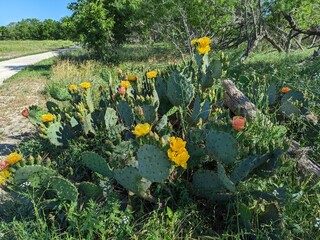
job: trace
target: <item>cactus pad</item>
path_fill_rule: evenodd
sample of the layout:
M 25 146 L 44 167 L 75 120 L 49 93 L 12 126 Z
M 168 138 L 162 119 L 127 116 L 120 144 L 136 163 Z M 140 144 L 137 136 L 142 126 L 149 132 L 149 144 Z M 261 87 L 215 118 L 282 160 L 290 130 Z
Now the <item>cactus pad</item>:
M 226 189 L 232 192 L 235 192 L 236 190 L 235 186 L 234 184 L 226 174 L 224 167 L 220 164 L 218 164 L 217 169 L 217 174 L 220 180 Z
M 55 177 L 51 177 L 49 181 L 50 187 L 53 190 L 55 190 L 59 198 L 73 202 L 77 201 L 78 193 L 77 189 L 74 185 L 73 183 L 72 183 L 68 180 L 62 177 L 58 176 L 53 176 Z
M 89 168 L 93 171 L 103 175 L 110 178 L 113 177 L 113 174 L 111 170 L 108 165 L 107 161 L 102 157 L 98 154 L 93 152 L 84 152 L 81 157 L 81 164 Z
M 130 106 L 127 102 L 123 101 L 120 101 L 117 107 L 119 113 L 121 118 L 123 121 L 125 125 L 125 126 L 129 127 L 133 124 L 134 118 L 131 107 Z
M 68 144 L 68 140 L 72 138 L 72 132 L 69 126 L 65 125 L 63 125 L 59 122 L 57 122 L 52 124 L 51 124 L 47 130 L 47 136 L 51 144 L 55 145 L 56 146 L 61 146 L 66 145 Z
M 293 104 L 293 103 L 286 101 L 282 103 L 280 107 L 280 112 L 285 115 L 284 116 L 289 118 L 293 116 L 300 116 L 301 114 L 301 113 L 300 109 Z
M 103 192 L 102 188 L 99 186 L 90 182 L 81 182 L 78 187 L 79 192 L 83 194 L 84 196 L 88 198 L 92 198 L 100 196 L 102 196 Z
M 174 71 L 170 76 L 168 81 L 167 84 L 167 96 L 172 104 L 176 106 L 182 106 L 187 107 L 191 102 L 193 98 L 194 92 L 194 88 L 192 84 L 190 79 L 186 78 L 184 75 L 180 74 L 179 73 L 178 71 Z
M 122 169 L 115 169 L 114 174 L 114 176 L 118 183 L 128 190 L 139 195 L 144 195 L 150 186 L 152 182 L 148 180 L 143 178 L 140 174 L 137 168 L 131 167 L 126 167 Z
M 14 182 L 18 184 L 24 183 L 24 182 L 28 181 L 33 182 L 30 184 L 35 187 L 43 182 L 44 182 L 51 176 L 56 174 L 56 171 L 53 170 L 40 165 L 34 165 L 32 166 L 26 166 L 18 169 L 15 174 Z
M 144 118 L 144 122 L 152 124 L 157 118 L 157 114 L 156 109 L 154 106 L 148 105 L 142 105 L 143 112 Z
M 193 176 L 193 185 L 195 192 L 198 196 L 205 197 L 209 199 L 210 199 L 211 195 L 220 192 L 225 192 L 226 190 L 225 186 L 224 185 L 221 181 L 217 174 L 215 172 L 208 170 L 198 170 Z
M 208 154 L 212 155 L 218 160 L 226 164 L 230 164 L 234 162 L 236 158 L 237 154 L 237 144 L 236 139 L 229 134 L 224 132 L 218 131 L 210 131 L 206 139 L 206 150 Z
M 146 144 L 139 148 L 137 154 L 138 166 L 139 172 L 143 177 L 153 182 L 161 182 L 165 180 L 168 176 L 170 172 L 171 163 L 169 161 L 165 153 L 156 147 L 152 145 L 150 145 Z
M 107 108 L 105 114 L 104 119 L 106 128 L 109 129 L 111 127 L 115 126 L 117 123 L 118 119 L 117 114 L 115 110 L 111 108 Z

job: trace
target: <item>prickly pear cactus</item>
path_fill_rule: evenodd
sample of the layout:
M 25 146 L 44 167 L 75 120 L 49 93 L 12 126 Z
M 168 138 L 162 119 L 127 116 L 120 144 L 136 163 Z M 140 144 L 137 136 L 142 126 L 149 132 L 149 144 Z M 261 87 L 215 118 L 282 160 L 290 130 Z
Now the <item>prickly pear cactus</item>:
M 279 110 L 280 110 L 280 111 L 285 117 L 289 118 L 293 116 L 297 116 L 296 117 L 301 115 L 301 113 L 300 109 L 293 104 L 293 103 L 286 101 L 282 103 Z
M 304 103 L 305 99 L 304 98 L 304 94 L 300 91 L 296 90 L 292 90 L 283 95 L 283 97 L 281 99 L 281 103 L 283 103 L 289 100 L 292 101 L 297 101 L 301 103 Z
M 118 120 L 117 112 L 115 110 L 111 108 L 107 108 L 105 114 L 104 118 L 106 129 L 108 129 L 116 125 Z
M 157 120 L 157 115 L 156 108 L 154 106 L 148 105 L 142 105 L 143 114 L 144 118 L 144 122 L 149 123 L 151 124 Z
M 131 107 L 130 106 L 127 102 L 121 101 L 120 101 L 117 107 L 118 111 L 120 115 L 120 117 L 123 121 L 125 126 L 131 126 L 133 124 L 134 118 Z
M 244 179 L 244 178 L 248 176 L 248 175 L 256 166 L 260 156 L 258 155 L 252 155 L 242 160 L 239 165 L 233 171 L 230 176 L 231 180 L 235 183 L 237 183 Z
M 226 174 L 226 172 L 223 166 L 219 163 L 218 162 L 217 169 L 217 174 L 221 182 L 226 189 L 232 192 L 235 192 L 236 190 L 235 185 Z
M 31 182 L 32 186 L 36 187 L 45 182 L 49 179 L 49 177 L 57 174 L 56 171 L 46 167 L 39 165 L 34 165 L 30 166 L 26 166 L 19 168 L 15 173 L 14 183 L 21 184 L 27 182 Z
M 29 107 L 29 114 L 28 118 L 32 124 L 38 124 L 42 123 L 41 119 L 42 115 L 48 113 L 45 110 L 38 106 L 37 106 L 34 105 Z
M 203 71 L 203 74 L 201 78 L 201 84 L 202 88 L 207 88 L 212 87 L 214 83 L 214 79 L 217 79 L 221 77 L 222 73 L 222 65 L 221 61 L 217 60 L 215 60 L 210 66 L 206 67 L 202 66 L 206 69 L 201 70 Z
M 86 135 L 90 133 L 95 134 L 95 131 L 93 121 L 92 114 L 90 114 L 92 113 L 88 114 L 84 117 L 83 128 L 84 131 Z
M 133 167 L 126 167 L 122 169 L 115 169 L 114 173 L 114 177 L 120 185 L 121 185 L 128 190 L 139 195 L 145 195 L 152 182 L 148 180 L 143 178 L 140 174 L 138 169 Z
M 229 164 L 233 163 L 236 159 L 237 153 L 237 143 L 236 139 L 229 134 L 224 132 L 218 131 L 210 131 L 207 136 L 206 141 L 206 150 L 208 154 L 213 155 L 214 158 L 225 164 Z
M 89 168 L 93 171 L 103 175 L 110 178 L 113 177 L 113 173 L 112 171 L 109 167 L 108 162 L 102 157 L 98 154 L 93 152 L 84 152 L 81 157 L 81 164 Z
M 68 180 L 62 177 L 58 176 L 54 176 L 49 179 L 49 185 L 52 190 L 56 191 L 57 194 L 59 198 L 65 200 L 73 202 L 76 202 L 78 197 L 78 193 L 77 189 L 74 185 L 73 183 L 72 183 Z
M 51 124 L 48 128 L 46 133 L 47 135 L 47 137 L 51 144 L 55 145 L 56 146 L 64 146 L 68 144 L 68 139 L 69 141 L 72 137 L 72 131 L 69 126 L 65 125 L 63 125 L 59 122 L 58 122 Z
M 268 104 L 271 105 L 275 104 L 278 98 L 278 87 L 276 83 L 272 82 L 268 88 L 266 94 L 266 95 L 268 99 Z
M 168 175 L 169 176 L 171 164 L 168 159 L 164 152 L 157 148 L 156 146 L 146 144 L 139 148 L 139 149 L 137 153 L 138 167 L 139 173 L 145 178 L 153 182 L 162 182 L 167 179 Z
M 198 170 L 193 176 L 193 180 L 192 182 L 196 195 L 207 198 L 207 199 L 211 199 L 211 196 L 215 194 L 216 193 L 222 192 L 226 192 L 226 190 L 225 186 L 221 181 L 219 177 L 215 172 L 208 170 Z
M 52 98 L 57 100 L 60 101 L 66 101 L 71 99 L 71 96 L 66 88 L 58 87 L 54 87 L 50 89 L 49 93 Z
M 193 98 L 194 94 L 194 88 L 190 79 L 176 71 L 174 71 L 169 77 L 169 79 L 167 83 L 167 96 L 172 104 L 176 106 L 180 106 L 187 107 L 191 102 Z
M 103 191 L 101 187 L 97 185 L 90 182 L 81 182 L 78 186 L 78 191 L 83 194 L 86 198 L 93 198 L 98 197 L 103 195 Z

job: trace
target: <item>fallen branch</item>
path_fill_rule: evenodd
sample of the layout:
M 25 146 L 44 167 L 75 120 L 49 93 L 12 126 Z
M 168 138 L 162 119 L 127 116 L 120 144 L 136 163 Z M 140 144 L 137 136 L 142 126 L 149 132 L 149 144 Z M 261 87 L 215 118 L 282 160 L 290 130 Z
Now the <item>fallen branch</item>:
M 254 121 L 258 116 L 266 118 L 246 96 L 239 90 L 231 80 L 223 80 L 222 85 L 225 91 L 224 98 L 224 103 L 234 114 L 239 115 L 245 116 L 249 120 Z M 320 179 L 320 167 L 315 163 L 312 160 L 308 159 L 307 153 L 309 149 L 307 148 L 301 148 L 297 142 L 293 141 L 287 153 L 290 157 L 294 158 L 297 162 L 297 168 L 302 172 L 304 176 L 313 175 L 313 180 L 316 181 Z

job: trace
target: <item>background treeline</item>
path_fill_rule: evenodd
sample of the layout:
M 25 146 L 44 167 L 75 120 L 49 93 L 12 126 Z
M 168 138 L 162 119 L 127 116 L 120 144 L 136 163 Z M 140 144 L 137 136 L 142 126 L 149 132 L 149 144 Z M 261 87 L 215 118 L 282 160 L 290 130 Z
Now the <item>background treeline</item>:
M 80 40 L 97 55 L 103 55 L 111 46 L 128 41 L 162 41 L 171 42 L 182 53 L 191 53 L 190 40 L 201 36 L 209 36 L 213 41 L 213 46 L 217 48 L 233 48 L 245 45 L 245 50 L 241 58 L 243 60 L 262 42 L 280 52 L 287 52 L 295 48 L 302 48 L 307 45 L 314 46 L 320 34 L 320 2 L 316 0 L 221 0 L 137 0 L 77 0 L 70 4 L 68 8 L 74 11 L 70 19 L 75 30 L 73 37 Z
M 43 21 L 33 18 L 32 19 L 28 18 L 29 19 L 24 19 L 18 22 L 11 23 L 6 26 L 0 26 L 0 40 L 51 40 L 68 39 L 70 34 L 67 29 L 67 24 L 66 22 L 67 18 L 63 18 L 61 21 L 57 21 L 49 19 Z

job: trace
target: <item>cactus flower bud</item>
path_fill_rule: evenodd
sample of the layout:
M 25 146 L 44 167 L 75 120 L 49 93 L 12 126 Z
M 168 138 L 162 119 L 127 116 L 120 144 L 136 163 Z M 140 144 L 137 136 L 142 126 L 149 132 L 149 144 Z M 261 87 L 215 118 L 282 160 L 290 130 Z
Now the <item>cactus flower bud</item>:
M 126 88 L 122 86 L 122 88 L 121 86 L 118 90 L 119 94 L 124 95 L 126 92 Z
M 246 122 L 246 119 L 244 117 L 240 116 L 235 116 L 234 118 L 233 116 L 232 125 L 233 129 L 237 130 L 238 131 L 242 130 L 245 126 Z
M 4 160 L 0 162 L 0 170 L 2 171 L 6 169 L 7 169 L 7 168 L 10 164 L 5 160 Z
M 29 112 L 28 108 L 25 108 L 22 112 L 22 116 L 26 117 L 26 119 L 29 115 Z

